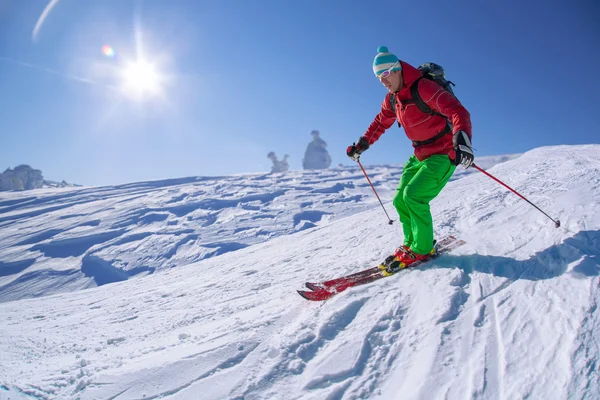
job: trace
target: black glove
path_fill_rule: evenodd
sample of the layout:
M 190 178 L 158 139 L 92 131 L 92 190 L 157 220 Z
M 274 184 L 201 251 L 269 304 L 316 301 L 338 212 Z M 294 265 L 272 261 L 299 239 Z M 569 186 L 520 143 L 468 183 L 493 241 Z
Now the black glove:
M 451 160 L 452 164 L 457 166 L 461 164 L 466 168 L 468 168 L 473 164 L 474 160 L 474 156 L 470 139 L 466 132 L 462 131 L 458 131 L 453 137 L 453 144 L 455 152 L 455 159 Z
M 358 141 L 358 145 L 357 143 L 353 143 L 352 145 L 347 148 L 347 154 L 352 160 L 357 161 L 359 160 L 360 156 L 363 152 L 369 148 L 369 143 L 367 139 L 363 136 L 361 136 Z

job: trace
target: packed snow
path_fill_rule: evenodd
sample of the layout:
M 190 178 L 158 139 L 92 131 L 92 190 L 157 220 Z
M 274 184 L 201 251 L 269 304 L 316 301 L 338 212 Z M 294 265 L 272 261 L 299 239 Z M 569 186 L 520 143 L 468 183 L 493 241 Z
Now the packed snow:
M 480 164 L 562 223 L 560 228 L 520 198 L 481 173 L 461 169 L 432 205 L 437 238 L 452 234 L 466 241 L 465 245 L 421 267 L 363 286 L 352 288 L 325 302 L 308 302 L 295 293 L 305 282 L 329 279 L 377 264 L 403 241 L 399 223 L 390 226 L 360 169 L 352 168 L 150 182 L 111 187 L 50 189 L 0 194 L 0 399 L 36 398 L 49 399 L 433 399 L 600 398 L 599 354 L 600 304 L 600 145 L 542 147 L 518 156 L 475 160 Z M 366 166 L 390 216 L 398 220 L 391 203 L 401 166 Z

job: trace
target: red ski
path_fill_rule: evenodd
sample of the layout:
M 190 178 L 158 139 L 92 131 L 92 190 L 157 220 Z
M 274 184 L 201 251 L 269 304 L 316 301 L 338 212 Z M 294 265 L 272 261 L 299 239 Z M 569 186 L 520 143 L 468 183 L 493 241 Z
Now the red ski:
M 310 282 L 306 282 L 306 287 L 313 290 L 327 289 L 349 281 L 357 280 L 364 277 L 372 275 L 382 270 L 382 264 L 378 265 L 353 274 L 318 283 Z M 436 249 L 437 253 L 445 251 L 447 247 L 456 242 L 458 240 L 453 236 L 448 236 L 436 243 Z
M 383 264 L 352 274 L 319 283 L 307 282 L 306 287 L 312 290 L 298 290 L 298 293 L 307 300 L 318 301 L 326 300 L 335 295 L 351 287 L 366 284 L 385 277 L 390 276 L 404 269 L 390 270 Z M 410 268 L 416 267 L 429 261 L 464 244 L 466 242 L 457 239 L 453 236 L 449 236 L 436 243 L 436 253 L 431 258 L 411 264 Z

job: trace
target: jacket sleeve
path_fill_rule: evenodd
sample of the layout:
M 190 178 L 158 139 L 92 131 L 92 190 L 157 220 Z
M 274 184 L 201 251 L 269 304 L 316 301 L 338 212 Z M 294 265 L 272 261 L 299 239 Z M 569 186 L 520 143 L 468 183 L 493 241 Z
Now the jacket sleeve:
M 472 138 L 472 127 L 470 118 L 470 114 L 458 100 L 453 95 L 446 91 L 436 83 L 427 79 L 421 79 L 418 87 L 421 97 L 429 107 L 447 117 L 453 125 L 453 134 L 461 130 L 466 132 Z
M 391 103 L 390 105 L 389 95 L 386 95 L 381 107 L 381 110 L 375 118 L 368 128 L 366 132 L 363 136 L 367 139 L 370 145 L 376 142 L 385 131 L 393 125 L 396 120 L 396 115 L 395 111 L 391 109 Z

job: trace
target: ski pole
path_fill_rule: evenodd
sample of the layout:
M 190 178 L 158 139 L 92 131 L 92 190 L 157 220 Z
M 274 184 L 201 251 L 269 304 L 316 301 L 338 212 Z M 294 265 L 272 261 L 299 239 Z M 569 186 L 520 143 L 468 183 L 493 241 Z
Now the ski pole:
M 514 193 L 534 207 L 548 218 L 553 221 L 557 229 L 560 227 L 560 223 L 559 219 L 555 220 L 534 204 L 515 190 L 510 187 L 498 179 L 476 165 L 472 163 L 472 166 L 478 170 L 494 180 L 508 189 Z
M 373 185 L 361 163 L 360 160 L 356 160 L 359 165 L 363 173 L 368 181 L 370 185 L 381 205 L 388 219 L 388 224 L 392 225 L 393 221 L 389 216 Z

